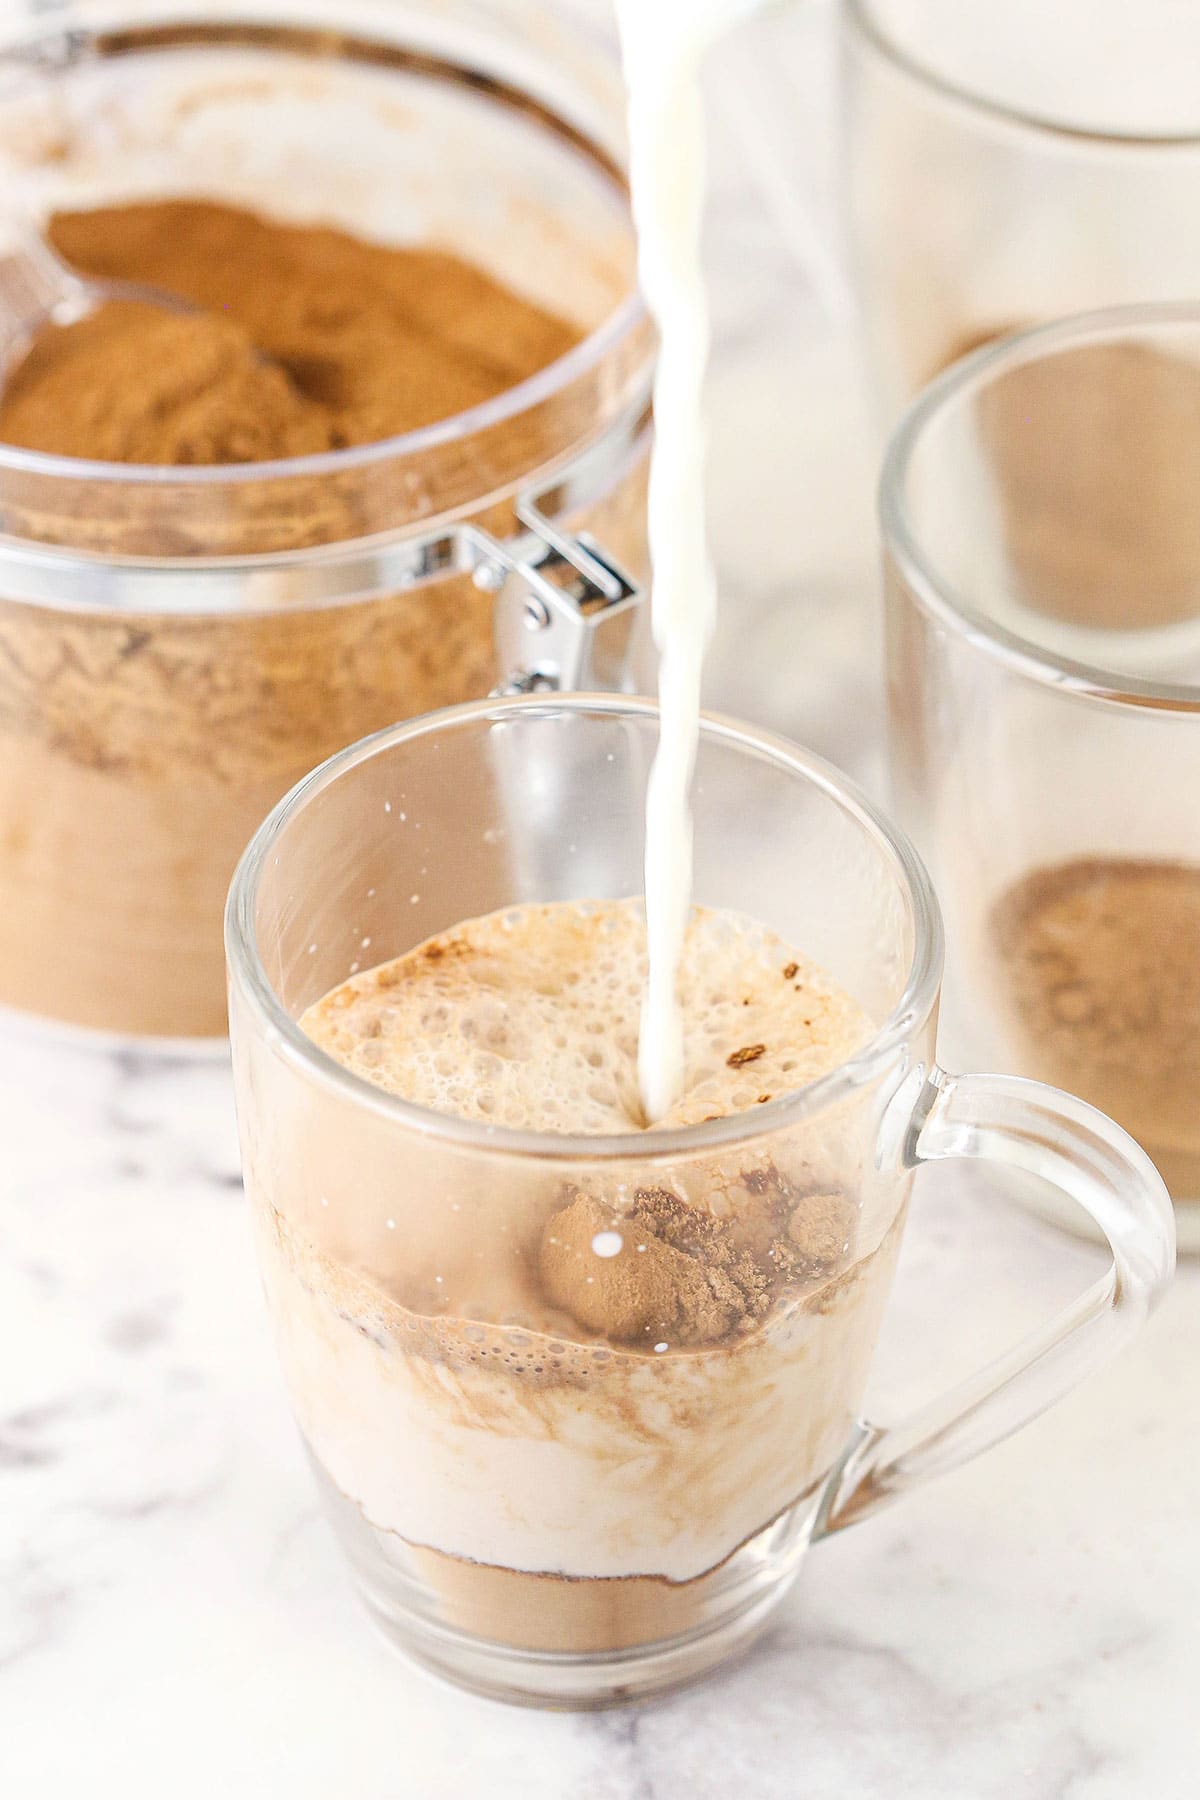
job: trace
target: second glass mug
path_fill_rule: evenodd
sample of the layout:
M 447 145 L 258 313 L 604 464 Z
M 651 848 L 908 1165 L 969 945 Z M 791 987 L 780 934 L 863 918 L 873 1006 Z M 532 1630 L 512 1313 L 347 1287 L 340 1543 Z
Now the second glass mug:
M 946 921 L 949 951 L 942 1039 L 954 1057 L 1038 1076 L 1080 1093 L 1118 1118 L 1152 1155 L 1176 1202 L 1180 1245 L 1200 1251 L 1200 541 L 1195 498 L 1200 476 L 1200 306 L 1193 302 L 1106 309 L 1035 328 L 981 349 L 938 378 L 905 414 L 890 443 L 880 485 L 885 577 L 891 770 L 897 811 L 933 872 Z M 1032 1189 L 1023 1198 L 1069 1225 L 1082 1222 L 1054 1196 Z
M 1200 12 L 1171 0 L 1066 0 L 863 0 L 842 0 L 846 202 L 867 337 L 889 418 L 935 374 L 973 346 L 1021 327 L 1094 306 L 1188 298 L 1200 290 L 1200 240 L 1178 223 L 1194 215 L 1200 192 L 1200 119 L 1195 72 L 1200 51 Z
M 612 1704 L 698 1676 L 752 1638 L 789 1587 L 810 1544 L 926 1478 L 974 1456 L 1036 1415 L 1136 1332 L 1168 1282 L 1175 1252 L 1170 1202 L 1149 1160 L 1120 1129 L 1081 1101 L 1015 1077 L 946 1074 L 933 1056 L 943 937 L 930 881 L 908 843 L 829 767 L 784 742 L 714 718 L 704 724 L 695 781 L 697 902 L 755 917 L 819 962 L 875 1020 L 874 1036 L 840 1068 L 792 1094 L 683 1129 L 600 1138 L 536 1134 L 435 1114 L 385 1092 L 330 1061 L 297 1025 L 304 1010 L 363 963 L 387 961 L 470 916 L 529 902 L 627 897 L 641 890 L 644 782 L 659 724 L 650 702 L 576 696 L 479 702 L 394 727 L 335 756 L 277 806 L 248 848 L 231 890 L 226 923 L 235 1077 L 247 1191 L 284 1374 L 324 1500 L 368 1606 L 390 1639 L 437 1672 L 494 1697 L 563 1707 Z M 1113 1265 L 1085 1294 L 1001 1360 L 893 1427 L 865 1423 L 857 1416 L 917 1167 L 943 1158 L 983 1159 L 1043 1176 L 1086 1208 L 1112 1247 Z M 719 1343 L 640 1346 L 539 1316 L 537 1246 L 550 1215 L 581 1190 L 612 1202 L 650 1187 L 701 1208 L 787 1202 L 801 1272 L 762 1322 Z

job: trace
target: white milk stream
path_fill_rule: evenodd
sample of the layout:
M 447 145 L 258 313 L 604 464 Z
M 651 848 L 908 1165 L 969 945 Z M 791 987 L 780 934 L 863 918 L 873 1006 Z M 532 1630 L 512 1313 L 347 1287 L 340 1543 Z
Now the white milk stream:
M 659 328 L 660 344 L 654 391 L 655 441 L 649 484 L 648 529 L 652 569 L 652 627 L 659 654 L 660 737 L 647 794 L 645 882 L 649 969 L 642 1010 L 639 1050 L 639 1086 L 648 1124 L 660 1119 L 680 1095 L 684 1081 L 683 1023 L 677 997 L 677 974 L 690 908 L 692 884 L 692 825 L 689 794 L 697 747 L 703 658 L 716 616 L 716 585 L 707 545 L 704 512 L 705 438 L 701 393 L 709 345 L 708 316 L 701 272 L 700 243 L 705 180 L 705 150 L 699 72 L 704 51 L 732 9 L 728 0 L 615 0 L 627 86 L 631 192 L 641 290 Z

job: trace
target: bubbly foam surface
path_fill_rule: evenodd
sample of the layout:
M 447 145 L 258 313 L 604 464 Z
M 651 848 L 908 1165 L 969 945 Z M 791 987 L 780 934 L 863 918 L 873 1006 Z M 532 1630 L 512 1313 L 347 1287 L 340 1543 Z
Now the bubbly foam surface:
M 299 1021 L 310 1037 L 340 1063 L 382 1088 L 435 1111 L 515 1128 L 551 1133 L 616 1134 L 643 1127 L 637 1064 L 639 1016 L 646 971 L 646 929 L 640 902 L 613 901 L 525 906 L 466 921 L 400 957 L 355 976 L 319 1000 Z M 750 1109 L 828 1073 L 863 1043 L 871 1026 L 861 1008 L 824 973 L 760 924 L 726 912 L 695 908 L 688 929 L 678 984 L 685 1025 L 685 1085 L 681 1097 L 657 1124 L 667 1128 Z

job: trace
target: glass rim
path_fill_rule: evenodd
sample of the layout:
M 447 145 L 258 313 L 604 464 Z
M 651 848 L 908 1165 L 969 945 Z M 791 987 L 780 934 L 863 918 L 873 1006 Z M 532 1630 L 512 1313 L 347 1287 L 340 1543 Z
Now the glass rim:
M 650 321 L 639 291 L 633 287 L 604 320 L 565 353 L 510 388 L 449 417 L 373 443 L 300 456 L 243 463 L 178 465 L 103 461 L 35 451 L 0 442 L 0 475 L 19 475 L 49 481 L 95 481 L 149 489 L 162 485 L 199 490 L 340 474 L 396 459 L 418 456 L 513 420 L 591 372 L 613 347 Z M 14 543 L 52 549 L 63 547 L 15 537 Z
M 790 1128 L 869 1084 L 928 1018 L 936 1003 L 943 967 L 943 927 L 930 876 L 907 837 L 838 769 L 782 737 L 716 714 L 702 714 L 701 736 L 759 755 L 833 799 L 884 851 L 909 902 L 915 938 L 902 992 L 887 1016 L 857 1051 L 823 1076 L 751 1110 L 672 1129 L 595 1135 L 546 1133 L 489 1124 L 425 1108 L 382 1089 L 338 1063 L 305 1034 L 283 1006 L 265 970 L 256 943 L 254 907 L 265 863 L 284 829 L 315 798 L 361 764 L 398 745 L 435 733 L 523 715 L 568 713 L 657 720 L 658 706 L 652 699 L 609 694 L 575 693 L 483 699 L 430 713 L 387 727 L 332 755 L 292 788 L 261 824 L 243 854 L 231 883 L 225 914 L 225 940 L 230 984 L 246 997 L 275 1049 L 309 1078 L 402 1127 L 467 1151 L 559 1162 L 664 1161 Z
M 877 506 L 884 544 L 917 602 L 944 625 L 1031 680 L 1070 694 L 1121 705 L 1200 713 L 1200 684 L 1157 681 L 1123 674 L 1120 670 L 1059 655 L 997 622 L 943 576 L 925 550 L 906 503 L 911 463 L 925 432 L 945 410 L 1007 370 L 1076 347 L 1113 341 L 1151 329 L 1187 324 L 1200 330 L 1200 300 L 1139 303 L 1089 310 L 1004 335 L 969 353 L 940 374 L 910 403 L 888 440 L 878 485 Z
M 878 0 L 843 0 L 844 13 L 864 44 L 903 75 L 946 100 L 1009 126 L 1063 140 L 1098 145 L 1110 144 L 1153 151 L 1200 147 L 1200 122 L 1192 131 L 1132 131 L 1074 124 L 1051 113 L 1028 109 L 988 96 L 935 70 L 919 55 L 906 48 L 878 16 Z

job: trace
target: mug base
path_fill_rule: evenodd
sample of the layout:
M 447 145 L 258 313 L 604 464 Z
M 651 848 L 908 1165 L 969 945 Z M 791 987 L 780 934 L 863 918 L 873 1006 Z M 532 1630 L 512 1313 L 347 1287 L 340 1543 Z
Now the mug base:
M 586 1710 L 617 1706 L 693 1682 L 746 1649 L 790 1590 L 816 1527 L 826 1484 L 820 1483 L 716 1567 L 691 1581 L 676 1584 L 652 1575 L 593 1579 L 533 1574 L 476 1563 L 414 1544 L 368 1523 L 358 1507 L 333 1484 L 310 1451 L 318 1488 L 367 1610 L 389 1643 L 423 1668 L 473 1693 L 516 1704 L 563 1710 Z
M 604 1654 L 524 1651 L 430 1626 L 429 1622 L 382 1607 L 376 1596 L 362 1592 L 368 1613 L 391 1646 L 426 1672 L 480 1697 L 536 1709 L 567 1712 L 607 1710 L 666 1693 L 694 1683 L 749 1650 L 793 1584 L 798 1572 L 794 1570 L 770 1590 L 749 1600 L 738 1612 L 718 1623 L 647 1646 Z

